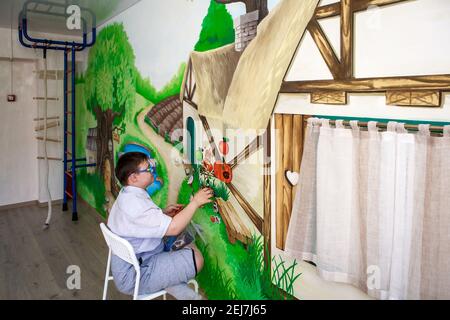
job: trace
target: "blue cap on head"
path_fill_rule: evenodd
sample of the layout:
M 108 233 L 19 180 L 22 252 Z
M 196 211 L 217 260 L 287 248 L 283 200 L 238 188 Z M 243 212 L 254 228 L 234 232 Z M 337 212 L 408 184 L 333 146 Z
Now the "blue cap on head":
M 122 154 L 126 153 L 131 152 L 137 152 L 144 153 L 148 158 L 153 159 L 152 155 L 149 149 L 141 145 L 133 143 L 131 143 L 126 145 L 123 149 L 123 152 L 119 153 L 119 158 Z M 147 191 L 150 196 L 154 194 L 156 191 L 160 190 L 162 186 L 162 182 L 155 180 L 158 176 L 156 170 L 156 166 L 152 166 L 151 168 L 151 172 L 153 176 L 154 180 L 154 181 L 151 185 L 147 187 Z
M 149 149 L 143 146 L 136 144 L 132 144 L 134 143 L 125 145 L 124 150 L 123 148 L 123 153 L 134 152 L 140 152 L 146 154 L 149 158 L 153 158 L 151 153 Z

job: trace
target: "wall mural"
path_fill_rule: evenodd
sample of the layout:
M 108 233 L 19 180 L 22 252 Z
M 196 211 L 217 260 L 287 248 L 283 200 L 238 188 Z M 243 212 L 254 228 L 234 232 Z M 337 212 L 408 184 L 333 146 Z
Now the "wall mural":
M 183 133 L 189 132 L 192 138 L 195 134 L 195 123 L 183 120 L 183 103 L 180 98 L 181 88 L 187 74 L 187 56 L 169 82 L 158 90 L 154 84 L 158 79 L 151 79 L 137 67 L 136 50 L 132 45 L 124 22 L 111 22 L 99 32 L 96 44 L 89 52 L 86 71 L 77 77 L 77 153 L 86 156 L 89 163 L 98 163 L 95 168 L 81 169 L 78 173 L 78 193 L 105 218 L 121 188 L 114 176 L 115 163 L 121 153 L 136 150 L 145 152 L 157 161 L 157 181 L 147 189 L 153 200 L 161 208 L 170 203 L 188 204 L 193 193 L 205 185 L 214 189 L 216 201 L 199 209 L 195 215 L 191 224 L 173 245 L 181 245 L 192 237 L 205 258 L 204 268 L 197 278 L 208 299 L 282 299 L 286 298 L 272 283 L 292 294 L 292 284 L 300 275 L 296 270 L 296 263 L 288 265 L 280 259 L 274 259 L 272 266 L 274 272 L 271 276 L 268 249 L 264 244 L 261 232 L 242 223 L 239 227 L 230 228 L 230 216 L 224 216 L 223 208 L 229 208 L 228 215 L 232 208 L 228 183 L 240 172 L 224 161 L 230 149 L 228 138 L 224 137 L 218 144 L 221 162 L 214 157 L 214 151 L 209 146 L 198 148 L 188 142 L 188 150 L 183 149 Z M 192 51 L 205 52 L 226 46 L 235 42 L 233 19 L 225 4 L 231 1 L 211 0 L 202 20 L 197 21 L 201 28 L 197 42 L 189 44 Z M 256 1 L 260 7 L 252 8 L 252 1 L 247 1 L 247 11 L 259 10 L 264 18 L 267 13 L 267 1 Z M 184 41 L 181 37 L 174 39 L 174 51 L 177 41 Z M 148 59 L 152 59 L 152 52 L 147 52 Z M 162 60 L 160 67 L 165 68 Z

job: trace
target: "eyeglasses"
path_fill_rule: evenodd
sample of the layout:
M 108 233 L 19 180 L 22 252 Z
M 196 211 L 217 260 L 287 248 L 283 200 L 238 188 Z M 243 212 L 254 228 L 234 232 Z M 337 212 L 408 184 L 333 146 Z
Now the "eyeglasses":
M 144 169 L 137 170 L 138 173 L 143 173 L 148 172 L 154 174 L 156 173 L 156 167 L 149 166 L 148 168 Z
M 156 163 L 154 161 L 150 160 L 148 161 L 149 165 L 146 169 L 141 169 L 137 170 L 137 173 L 143 173 L 148 172 L 154 175 L 155 177 L 156 173 Z

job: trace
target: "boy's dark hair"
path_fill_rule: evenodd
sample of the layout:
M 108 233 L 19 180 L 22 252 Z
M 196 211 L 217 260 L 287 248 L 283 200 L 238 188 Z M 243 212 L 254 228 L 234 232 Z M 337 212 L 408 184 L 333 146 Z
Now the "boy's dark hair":
M 120 182 L 122 186 L 126 186 L 128 178 L 131 174 L 137 172 L 139 169 L 139 165 L 148 160 L 148 156 L 143 153 L 139 152 L 128 152 L 119 157 L 117 165 L 115 169 L 115 174 L 117 178 Z

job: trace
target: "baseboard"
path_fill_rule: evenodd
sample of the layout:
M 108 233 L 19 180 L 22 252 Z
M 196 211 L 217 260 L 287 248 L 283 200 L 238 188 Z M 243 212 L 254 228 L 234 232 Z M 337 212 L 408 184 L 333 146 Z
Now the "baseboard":
M 39 208 L 48 207 L 48 202 L 42 202 L 36 201 L 38 205 Z M 59 200 L 54 200 L 50 203 L 52 203 L 52 207 L 54 205 L 59 205 L 63 203 L 63 200 L 61 199 L 57 199 Z
M 36 200 L 31 200 L 33 201 L 28 201 L 24 202 L 0 206 L 0 211 L 4 211 L 17 208 L 25 207 L 34 206 L 38 204 L 38 201 Z

